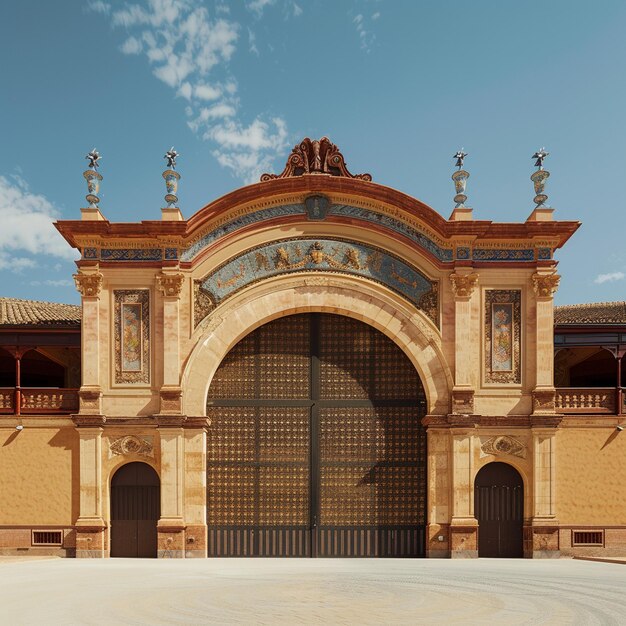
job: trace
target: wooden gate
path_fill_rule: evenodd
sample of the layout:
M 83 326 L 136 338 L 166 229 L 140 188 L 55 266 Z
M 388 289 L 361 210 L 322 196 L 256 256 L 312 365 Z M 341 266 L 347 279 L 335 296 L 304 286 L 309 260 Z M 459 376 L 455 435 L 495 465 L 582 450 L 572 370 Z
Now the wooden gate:
M 478 473 L 475 480 L 475 514 L 479 523 L 478 536 L 478 551 L 480 557 L 523 557 L 523 485 L 522 478 L 515 468 L 505 463 L 493 462 L 483 467 Z
M 148 558 L 157 556 L 157 524 L 160 514 L 160 482 L 155 470 L 145 463 L 133 462 L 120 467 L 111 480 L 111 557 L 137 557 Z
M 324 314 L 300 314 L 282 318 L 257 329 L 241 341 L 225 358 L 211 382 L 206 413 L 211 419 L 208 443 L 208 516 L 210 556 L 424 556 L 425 480 L 425 433 L 420 421 L 425 413 L 425 398 L 419 378 L 408 358 L 390 339 L 366 324 L 346 317 Z

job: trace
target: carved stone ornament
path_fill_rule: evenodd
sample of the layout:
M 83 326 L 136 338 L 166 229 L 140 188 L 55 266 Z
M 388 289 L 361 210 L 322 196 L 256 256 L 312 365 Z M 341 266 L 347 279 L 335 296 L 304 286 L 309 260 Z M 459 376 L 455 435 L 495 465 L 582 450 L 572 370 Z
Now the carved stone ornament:
M 103 275 L 99 272 L 89 274 L 79 273 L 73 275 L 73 276 L 77 290 L 85 297 L 97 297 L 100 293 L 102 287 Z
M 450 277 L 453 292 L 455 296 L 463 298 L 471 296 L 477 286 L 479 277 L 477 273 L 462 274 L 452 273 Z
M 181 412 L 182 404 L 182 393 L 181 389 L 160 389 L 160 412 L 163 414 L 172 413 L 177 414 Z
M 128 435 L 117 439 L 110 444 L 110 450 L 113 455 L 137 455 L 153 457 L 154 455 L 153 444 L 149 441 L 134 435 Z
M 470 389 L 466 390 L 461 390 L 457 389 L 452 391 L 452 412 L 455 414 L 472 414 L 474 411 L 474 391 Z
M 558 288 L 560 280 L 560 275 L 556 274 L 543 275 L 536 273 L 532 275 L 532 283 L 534 291 L 538 297 L 547 298 L 552 297 Z
M 518 439 L 505 435 L 490 438 L 481 444 L 481 451 L 487 455 L 510 455 L 525 458 L 526 454 L 526 447 Z
M 553 389 L 540 390 L 536 389 L 532 391 L 533 403 L 533 412 L 554 412 L 556 407 L 556 391 Z
M 261 183 L 273 179 L 300 176 L 304 174 L 325 174 L 369 181 L 373 180 L 369 173 L 353 175 L 347 169 L 344 158 L 337 146 L 330 141 L 326 136 L 317 141 L 306 137 L 300 144 L 295 146 L 287 161 L 285 168 L 281 174 L 264 173 L 261 177 Z
M 165 296 L 172 297 L 178 297 L 180 296 L 185 277 L 182 273 L 170 274 L 165 274 L 161 273 L 156 276 L 157 287 Z

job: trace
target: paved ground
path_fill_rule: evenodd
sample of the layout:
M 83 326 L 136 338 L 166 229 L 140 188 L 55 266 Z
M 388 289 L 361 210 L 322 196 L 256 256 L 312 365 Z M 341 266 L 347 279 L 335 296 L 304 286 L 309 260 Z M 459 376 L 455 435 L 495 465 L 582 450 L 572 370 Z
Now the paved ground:
M 569 560 L 475 560 L 471 561 L 429 560 L 275 560 L 271 559 L 221 560 L 85 560 L 63 559 L 28 561 L 0 561 L 0 624 L 126 624 L 130 625 L 193 624 L 489 624 L 562 624 L 609 625 L 626 624 L 626 567 L 619 564 Z

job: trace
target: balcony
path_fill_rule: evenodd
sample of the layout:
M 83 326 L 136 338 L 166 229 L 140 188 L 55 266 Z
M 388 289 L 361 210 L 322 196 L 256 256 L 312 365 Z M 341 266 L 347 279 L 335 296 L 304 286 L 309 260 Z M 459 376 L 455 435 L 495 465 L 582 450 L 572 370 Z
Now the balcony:
M 621 388 L 611 387 L 581 388 L 571 387 L 561 387 L 556 389 L 556 410 L 565 414 L 599 414 L 620 415 L 626 413 L 626 398 Z
M 43 415 L 67 414 L 78 412 L 78 389 L 62 388 L 23 388 L 8 387 L 0 389 L 0 414 Z

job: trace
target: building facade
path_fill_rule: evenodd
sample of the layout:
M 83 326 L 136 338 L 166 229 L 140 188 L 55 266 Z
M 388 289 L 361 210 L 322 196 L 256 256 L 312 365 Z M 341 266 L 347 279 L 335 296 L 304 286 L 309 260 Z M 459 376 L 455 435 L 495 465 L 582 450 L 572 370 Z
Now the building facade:
M 6 391 L 0 425 L 5 447 L 0 448 L 0 549 L 11 551 L 35 532 L 57 532 L 59 551 L 82 557 L 125 556 L 195 557 L 218 556 L 417 556 L 440 557 L 511 556 L 546 557 L 577 553 L 615 553 L 626 540 L 626 500 L 619 486 L 626 444 L 616 428 L 624 411 L 620 377 L 615 379 L 612 405 L 601 407 L 593 390 L 578 395 L 555 388 L 553 295 L 559 283 L 554 255 L 580 224 L 554 220 L 552 210 L 539 205 L 524 222 L 512 224 L 473 219 L 471 208 L 457 207 L 448 220 L 418 200 L 349 172 L 337 147 L 324 139 L 296 145 L 283 171 L 215 200 L 186 221 L 177 207 L 162 209 L 162 220 L 111 224 L 95 206 L 82 210 L 81 220 L 57 222 L 58 230 L 81 255 L 75 280 L 82 297 L 80 376 L 75 413 L 23 415 L 18 388 Z M 625 335 L 616 326 L 613 356 L 621 364 Z

